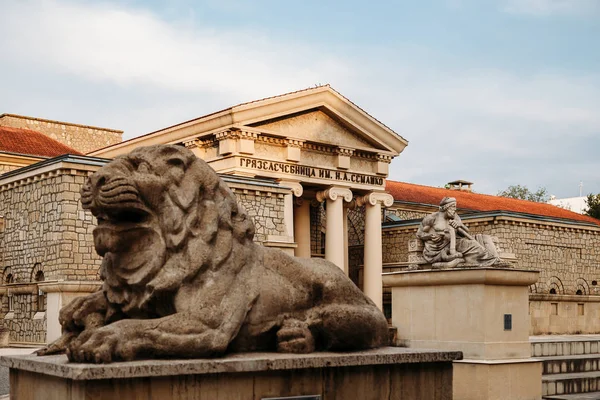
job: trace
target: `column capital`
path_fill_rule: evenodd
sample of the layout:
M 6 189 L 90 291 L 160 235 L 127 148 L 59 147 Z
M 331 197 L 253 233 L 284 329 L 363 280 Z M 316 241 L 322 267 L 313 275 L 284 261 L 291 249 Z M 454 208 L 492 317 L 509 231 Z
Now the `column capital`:
M 353 199 L 353 195 L 350 189 L 339 187 L 331 187 L 323 191 L 317 192 L 316 197 L 319 202 L 322 202 L 329 199 L 333 201 L 337 200 L 338 197 L 342 197 L 344 201 L 349 202 Z
M 353 210 L 357 208 L 358 206 L 357 202 L 355 198 L 354 198 L 349 202 L 344 202 L 343 207 L 348 210 Z
M 295 197 L 301 197 L 303 193 L 303 187 L 300 183 L 296 181 L 292 181 L 280 180 L 279 182 L 282 186 L 291 188 L 293 193 Z
M 368 205 L 375 206 L 379 201 L 383 206 L 388 207 L 392 206 L 394 201 L 393 196 L 388 193 L 384 192 L 371 192 L 363 196 L 357 197 L 357 204 L 360 206 L 370 204 Z

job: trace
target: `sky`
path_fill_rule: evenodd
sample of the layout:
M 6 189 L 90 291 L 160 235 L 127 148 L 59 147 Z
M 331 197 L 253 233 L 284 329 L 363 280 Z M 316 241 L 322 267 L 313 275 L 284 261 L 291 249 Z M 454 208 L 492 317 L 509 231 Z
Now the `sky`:
M 0 0 L 0 113 L 11 113 L 124 130 L 124 140 L 244 102 L 327 83 L 410 142 L 406 150 L 390 164 L 390 179 L 438 187 L 457 179 L 470 180 L 476 192 L 494 194 L 512 185 L 522 184 L 533 190 L 543 187 L 558 198 L 578 196 L 583 181 L 583 195 L 600 191 L 600 0 L 479 0 L 367 1 L 197 0 L 144 1 Z

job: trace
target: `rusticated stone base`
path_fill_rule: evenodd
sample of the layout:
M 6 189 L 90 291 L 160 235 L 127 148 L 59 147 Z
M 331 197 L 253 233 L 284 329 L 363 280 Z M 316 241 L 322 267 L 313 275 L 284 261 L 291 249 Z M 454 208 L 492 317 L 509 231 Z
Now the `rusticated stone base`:
M 270 353 L 234 354 L 221 359 L 177 360 L 156 360 L 116 363 L 105 365 L 79 364 L 68 363 L 65 356 L 14 356 L 0 358 L 0 364 L 10 367 L 11 398 L 22 400 L 80 400 L 92 398 L 96 400 L 131 399 L 225 399 L 258 400 L 270 397 L 320 395 L 323 400 L 344 399 L 378 400 L 383 399 L 452 399 L 452 360 L 461 359 L 461 353 L 403 349 L 392 347 L 353 353 L 316 353 L 303 355 Z

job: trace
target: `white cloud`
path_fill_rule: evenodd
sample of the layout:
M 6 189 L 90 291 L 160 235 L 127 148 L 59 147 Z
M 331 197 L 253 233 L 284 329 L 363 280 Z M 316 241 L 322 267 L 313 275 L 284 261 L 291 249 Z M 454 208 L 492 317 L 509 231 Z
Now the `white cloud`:
M 596 12 L 600 11 L 600 2 L 597 0 L 502 0 L 501 7 L 506 12 L 517 14 L 523 14 L 539 16 L 557 15 L 586 15 L 591 12 Z
M 345 68 L 331 57 L 315 57 L 315 50 L 305 48 L 299 43 L 281 44 L 258 31 L 222 32 L 209 27 L 193 28 L 185 23 L 167 23 L 148 11 L 108 5 L 47 0 L 14 2 L 3 6 L 4 23 L 0 25 L 0 44 L 14 57 L 35 62 L 42 60 L 47 67 L 88 79 L 122 85 L 151 85 L 169 90 L 194 92 L 201 91 L 228 92 L 235 95 L 254 96 L 258 93 L 274 93 L 314 84 L 322 72 L 343 74 Z M 307 57 L 313 59 L 310 68 L 299 68 Z M 24 30 L 23 21 L 28 21 Z
M 3 56 L 0 73 L 3 78 L 0 112 L 12 112 L 101 126 L 124 129 L 128 138 L 209 113 L 240 102 L 300 89 L 319 83 L 328 83 L 410 141 L 409 146 L 392 165 L 390 178 L 437 186 L 458 178 L 474 181 L 476 191 L 494 193 L 512 184 L 524 184 L 532 188 L 546 186 L 550 192 L 565 198 L 583 180 L 590 191 L 600 192 L 598 150 L 600 142 L 600 76 L 570 74 L 564 71 L 541 71 L 526 76 L 500 70 L 468 68 L 468 61 L 460 65 L 447 65 L 432 50 L 407 46 L 390 48 L 349 46 L 350 50 L 338 56 L 328 55 L 326 44 L 293 42 L 258 31 L 222 30 L 209 26 L 195 27 L 187 21 L 168 22 L 149 12 L 131 7 L 52 0 L 26 1 L 3 4 L 0 25 L 0 46 Z

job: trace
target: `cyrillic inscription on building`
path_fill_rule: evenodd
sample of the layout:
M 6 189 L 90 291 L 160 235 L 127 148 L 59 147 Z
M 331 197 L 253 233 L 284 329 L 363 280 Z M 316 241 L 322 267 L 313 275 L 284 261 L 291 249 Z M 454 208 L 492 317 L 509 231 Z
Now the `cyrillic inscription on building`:
M 244 168 L 258 169 L 259 170 L 280 173 L 302 176 L 313 178 L 325 179 L 371 185 L 384 186 L 384 178 L 376 176 L 334 170 L 275 161 L 253 159 L 244 157 L 240 159 L 240 166 Z

